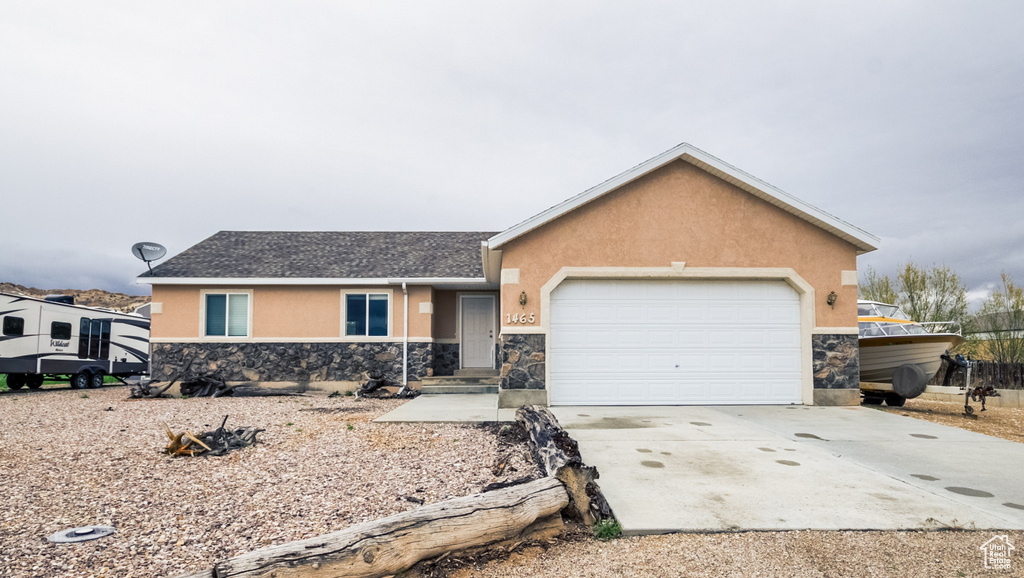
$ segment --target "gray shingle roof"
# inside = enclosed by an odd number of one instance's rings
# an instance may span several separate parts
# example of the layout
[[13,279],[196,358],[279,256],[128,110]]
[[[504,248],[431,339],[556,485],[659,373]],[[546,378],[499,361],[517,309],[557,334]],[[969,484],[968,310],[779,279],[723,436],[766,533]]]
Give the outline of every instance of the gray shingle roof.
[[491,232],[283,232],[261,231],[221,231],[155,267],[139,277],[246,278],[483,278],[480,243],[496,233]]

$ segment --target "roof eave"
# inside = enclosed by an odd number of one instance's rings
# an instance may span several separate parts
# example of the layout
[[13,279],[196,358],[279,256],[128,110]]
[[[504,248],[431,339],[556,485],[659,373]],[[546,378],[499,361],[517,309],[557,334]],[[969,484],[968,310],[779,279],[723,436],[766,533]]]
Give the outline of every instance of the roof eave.
[[487,286],[493,283],[484,278],[436,277],[397,277],[375,278],[273,278],[177,277],[162,277],[140,276],[136,278],[136,284],[165,285],[241,286],[274,285],[340,285],[344,286],[367,285],[399,285],[403,283],[422,285],[474,285]]

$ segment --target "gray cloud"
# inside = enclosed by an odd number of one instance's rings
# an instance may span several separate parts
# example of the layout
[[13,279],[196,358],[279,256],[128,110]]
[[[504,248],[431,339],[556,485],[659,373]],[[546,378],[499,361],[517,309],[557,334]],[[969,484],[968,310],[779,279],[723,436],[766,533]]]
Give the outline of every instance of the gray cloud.
[[761,2],[698,5],[663,2],[518,3],[504,6],[465,2],[343,4],[337,3],[71,3],[39,5],[4,0],[0,31],[0,183],[5,209],[0,265],[1,280],[48,287],[86,286],[146,292],[132,280],[145,267],[127,251],[138,240],[162,242],[173,254],[222,229],[344,230],[433,229],[501,230],[685,140],[882,238],[881,250],[861,257],[860,264],[888,273],[905,261],[949,264],[976,290],[996,280],[1002,270],[1024,282],[1023,230],[1016,221],[1024,211],[1022,148],[1024,49],[1016,34],[1024,9],[1019,3],[865,2],[852,4]]

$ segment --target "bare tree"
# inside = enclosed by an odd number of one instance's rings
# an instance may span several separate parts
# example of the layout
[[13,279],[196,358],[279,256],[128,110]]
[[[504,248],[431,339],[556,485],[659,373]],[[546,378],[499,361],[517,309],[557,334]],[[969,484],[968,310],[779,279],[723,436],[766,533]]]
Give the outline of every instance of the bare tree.
[[898,305],[912,320],[920,322],[941,322],[950,321],[962,324],[966,322],[968,307],[966,286],[961,277],[947,266],[934,266],[930,269],[921,268],[912,262],[903,265],[895,278],[880,274],[871,268],[867,268],[864,274],[864,281],[859,287],[860,298]]
[[898,304],[913,320],[921,322],[933,322],[952,321],[963,324],[967,315],[968,307],[966,286],[961,277],[946,266],[934,266],[928,271],[909,261],[897,275],[897,283],[899,297]]
[[984,302],[974,321],[975,334],[984,345],[983,349],[992,360],[1001,363],[1024,363],[1024,288],[1015,284],[1006,272],[1001,275],[1002,285],[1001,289],[993,292]]
[[879,274],[873,268],[869,267],[864,271],[864,282],[859,284],[858,289],[861,299],[876,301],[884,303],[895,304],[898,300],[898,296],[892,280],[888,276]]

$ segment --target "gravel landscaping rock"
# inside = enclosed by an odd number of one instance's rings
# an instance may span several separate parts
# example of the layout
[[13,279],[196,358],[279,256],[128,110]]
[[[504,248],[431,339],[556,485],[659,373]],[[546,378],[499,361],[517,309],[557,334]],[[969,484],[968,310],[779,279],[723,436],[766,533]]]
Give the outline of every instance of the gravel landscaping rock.
[[[624,538],[604,543],[582,536],[549,544],[527,547],[500,559],[490,559],[428,570],[416,568],[407,577],[438,578],[442,576],[454,578],[640,577],[665,576],[732,577],[926,577],[1024,576],[1024,560],[1017,550],[1011,554],[1010,571],[985,570],[982,546],[997,533],[958,531],[919,532],[845,532],[791,531],[705,534],[678,534]],[[1024,543],[1024,532],[999,532],[1018,548]]]
[[[429,503],[478,492],[488,484],[538,473],[523,442],[499,434],[498,426],[465,426],[430,424],[373,424],[370,420],[402,404],[403,400],[355,400],[351,397],[247,398],[129,400],[126,386],[87,391],[50,391],[0,394],[0,558],[0,577],[143,577],[164,576],[211,567],[214,561],[269,546],[344,529],[350,525],[415,508],[420,500]],[[217,428],[226,414],[229,425],[265,427],[256,445],[221,457],[170,457],[160,453],[168,442],[161,421],[175,430],[207,431]],[[51,544],[45,538],[60,530],[89,525],[109,525],[117,529],[111,537],[74,544]],[[500,477],[495,476],[491,466],[510,457]]]

